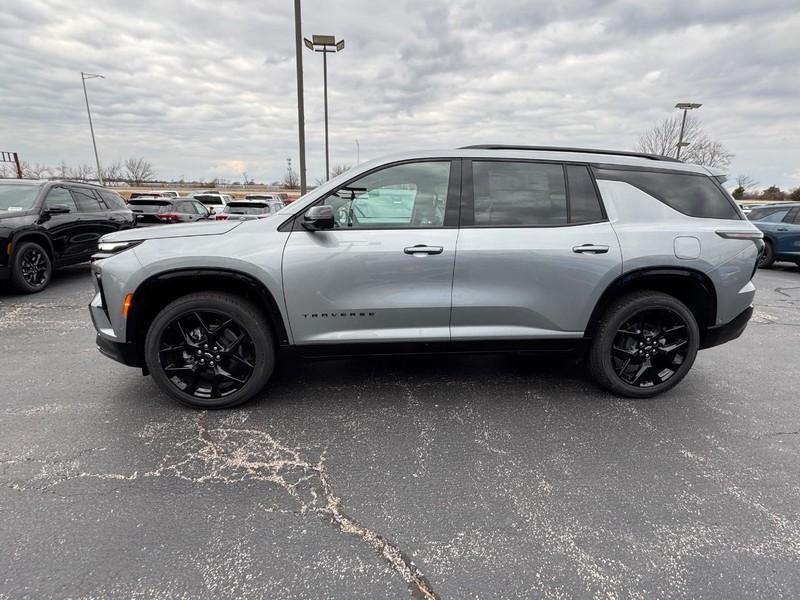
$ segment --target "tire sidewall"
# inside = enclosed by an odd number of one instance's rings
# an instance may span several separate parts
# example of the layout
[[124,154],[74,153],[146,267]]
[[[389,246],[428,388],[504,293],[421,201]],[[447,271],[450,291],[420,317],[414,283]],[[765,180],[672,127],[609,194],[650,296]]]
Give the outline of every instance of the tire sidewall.
[[[28,294],[41,292],[48,287],[51,281],[53,272],[53,266],[50,257],[45,248],[35,242],[22,242],[15,252],[12,261],[12,282],[17,291]],[[39,286],[34,286],[26,281],[22,273],[22,261],[26,253],[35,249],[40,251],[46,261],[47,269],[47,273],[46,278],[43,284]]]
[[[613,391],[629,397],[645,398],[654,396],[670,389],[679,383],[686,375],[692,367],[699,349],[700,335],[696,320],[690,310],[680,301],[665,295],[658,294],[652,297],[644,296],[634,302],[627,305],[621,310],[613,311],[596,350],[600,352],[599,356],[603,370],[612,384]],[[617,374],[613,367],[611,348],[618,330],[623,323],[642,310],[650,310],[660,308],[668,309],[678,314],[686,322],[689,338],[689,350],[684,361],[672,376],[666,382],[651,387],[641,388],[624,382]]]
[[[263,318],[259,319],[257,309],[248,304],[242,306],[241,302],[225,300],[225,296],[215,294],[213,298],[194,295],[178,299],[167,306],[158,314],[149,327],[145,341],[144,355],[147,368],[161,390],[180,402],[195,408],[210,409],[221,409],[234,407],[252,398],[265,384],[274,370],[275,362],[275,351],[268,323]],[[162,367],[159,358],[159,349],[161,336],[165,328],[178,316],[198,310],[216,311],[230,316],[245,329],[253,342],[256,354],[255,366],[250,378],[242,388],[229,396],[212,400],[197,398],[178,389],[169,379]]]
[[770,240],[765,240],[765,246],[763,252],[763,260],[759,260],[759,268],[768,268],[772,266],[775,262],[774,255],[774,246]]

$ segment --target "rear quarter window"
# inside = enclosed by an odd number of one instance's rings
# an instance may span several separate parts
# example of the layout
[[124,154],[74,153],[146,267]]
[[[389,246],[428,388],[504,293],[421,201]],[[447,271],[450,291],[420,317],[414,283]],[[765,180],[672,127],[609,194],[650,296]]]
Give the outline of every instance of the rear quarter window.
[[602,168],[594,168],[596,179],[619,181],[630,184],[674,209],[688,216],[702,218],[742,220],[741,216],[734,204],[710,177],[698,174],[689,174],[669,172]]

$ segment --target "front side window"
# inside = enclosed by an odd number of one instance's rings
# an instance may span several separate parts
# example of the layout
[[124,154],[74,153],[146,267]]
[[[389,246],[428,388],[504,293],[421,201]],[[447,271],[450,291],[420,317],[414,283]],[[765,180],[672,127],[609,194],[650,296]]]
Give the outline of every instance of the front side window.
[[78,208],[72,195],[66,188],[60,187],[53,187],[48,193],[45,200],[45,208],[62,207],[68,208],[72,212],[79,212]]
[[473,161],[474,209],[474,225],[486,227],[525,226],[553,226],[567,224],[568,220],[566,189],[563,166],[555,164],[520,162],[485,161]]
[[443,226],[450,178],[450,161],[432,161],[401,164],[388,167],[351,181],[344,187],[325,198],[324,203],[333,207],[335,216],[335,227],[344,229],[415,228],[434,228]]

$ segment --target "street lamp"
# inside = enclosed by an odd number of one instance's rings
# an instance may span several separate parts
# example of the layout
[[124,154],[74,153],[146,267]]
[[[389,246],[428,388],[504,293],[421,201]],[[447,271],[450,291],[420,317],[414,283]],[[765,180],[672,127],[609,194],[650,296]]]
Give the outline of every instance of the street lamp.
[[345,40],[336,41],[335,36],[327,35],[313,35],[311,40],[305,37],[304,42],[306,47],[313,51],[323,53],[324,91],[325,146],[326,176],[327,181],[330,173],[329,162],[328,119],[327,80],[327,53],[334,53],[343,50],[345,46]]
[[103,75],[87,73],[81,72],[82,82],[90,129],[94,151],[97,169],[97,176],[101,185],[104,185],[96,144],[88,98],[88,96],[85,82],[87,79],[100,78],[104,78]]
[[683,142],[683,138],[688,109],[689,110],[696,109],[703,105],[699,103],[682,102],[675,105],[675,108],[683,110],[683,115],[679,137],[677,145],[676,160],[680,157],[681,148],[690,144]]

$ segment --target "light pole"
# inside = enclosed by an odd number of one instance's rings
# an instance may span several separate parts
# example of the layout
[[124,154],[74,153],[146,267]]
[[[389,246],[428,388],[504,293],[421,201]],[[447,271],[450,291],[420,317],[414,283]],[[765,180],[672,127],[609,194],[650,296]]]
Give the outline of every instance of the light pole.
[[357,148],[357,165],[360,164],[360,145],[358,140],[356,137],[355,141]]
[[336,41],[335,36],[325,35],[313,35],[311,40],[304,38],[305,44],[310,50],[323,53],[324,91],[324,110],[325,132],[325,151],[326,173],[326,182],[329,178],[330,173],[329,162],[328,112],[327,87],[327,53],[331,53],[338,52],[344,49],[345,45],[344,40]]
[[681,148],[690,144],[683,142],[683,138],[688,110],[697,109],[703,105],[699,103],[692,103],[684,102],[675,104],[675,108],[683,110],[683,115],[679,137],[677,145],[676,159],[680,159]]
[[105,77],[102,75],[81,72],[82,82],[89,124],[96,162],[98,179],[101,185],[104,185],[96,144],[91,114],[89,104],[87,91],[85,83],[86,79],[101,78]]
[[306,181],[305,133],[304,132],[304,104],[303,81],[302,52],[301,9],[300,0],[294,0],[295,29],[296,53],[296,66],[298,109],[299,143],[300,163],[300,187],[301,195],[305,195],[307,190]]

